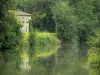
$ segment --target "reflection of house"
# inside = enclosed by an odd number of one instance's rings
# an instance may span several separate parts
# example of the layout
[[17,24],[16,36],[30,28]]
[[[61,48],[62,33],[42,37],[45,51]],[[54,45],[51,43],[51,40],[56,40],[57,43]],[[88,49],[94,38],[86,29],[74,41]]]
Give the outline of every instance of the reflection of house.
[[22,64],[21,62],[20,68],[25,71],[26,69],[27,71],[31,69],[31,65],[29,63],[29,57],[27,52],[25,50],[24,55],[23,53],[21,60],[22,58]]
[[14,13],[17,17],[18,21],[23,25],[21,29],[23,33],[24,32],[29,32],[29,20],[31,20],[31,14],[25,12],[19,11],[8,10],[10,11],[8,12]]

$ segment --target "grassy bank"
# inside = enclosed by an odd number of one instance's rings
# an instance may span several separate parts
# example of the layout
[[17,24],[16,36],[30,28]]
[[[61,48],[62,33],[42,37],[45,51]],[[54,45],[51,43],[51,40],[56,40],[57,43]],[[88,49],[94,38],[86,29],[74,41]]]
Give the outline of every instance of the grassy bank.
[[52,45],[56,45],[60,44],[60,41],[57,37],[55,33],[44,32],[34,31],[35,32],[30,32],[29,41],[29,43],[31,47],[36,46],[45,46]]

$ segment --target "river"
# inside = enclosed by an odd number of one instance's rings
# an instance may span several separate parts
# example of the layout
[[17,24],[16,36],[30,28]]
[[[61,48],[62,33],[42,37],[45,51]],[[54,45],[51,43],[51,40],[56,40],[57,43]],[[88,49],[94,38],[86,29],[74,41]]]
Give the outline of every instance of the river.
[[[73,49],[69,47],[71,46],[67,45],[64,45],[66,46],[62,46],[59,48],[46,47],[45,49],[45,47],[41,50],[48,50],[48,51],[56,49],[58,50],[54,51],[56,53],[51,53],[50,55],[48,54],[49,55],[42,54],[41,56],[41,53],[37,55],[35,54],[37,53],[39,53],[34,50],[34,48],[22,47],[24,48],[19,48],[16,50],[8,50],[8,52],[4,54],[0,53],[0,75],[100,75],[100,71],[96,69],[93,69],[89,68],[87,61],[87,56],[86,52],[83,52],[86,50],[82,51],[84,50]],[[37,48],[40,49],[42,48]]]

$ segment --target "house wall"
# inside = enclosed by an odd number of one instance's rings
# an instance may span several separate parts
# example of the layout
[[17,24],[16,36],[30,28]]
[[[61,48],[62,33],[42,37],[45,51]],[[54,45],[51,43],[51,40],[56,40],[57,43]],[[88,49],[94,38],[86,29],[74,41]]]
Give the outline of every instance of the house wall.
[[29,32],[29,20],[31,20],[31,16],[16,16],[18,17],[18,21],[23,25],[21,29],[22,31],[23,32]]

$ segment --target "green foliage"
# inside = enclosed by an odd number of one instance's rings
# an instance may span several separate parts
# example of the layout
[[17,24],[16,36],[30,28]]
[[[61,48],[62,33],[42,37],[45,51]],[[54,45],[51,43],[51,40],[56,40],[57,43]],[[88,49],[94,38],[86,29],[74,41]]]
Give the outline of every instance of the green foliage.
[[[33,26],[32,27],[37,29],[41,31],[48,31],[52,32],[55,31],[55,24],[52,18],[52,15],[48,15],[48,13],[44,13],[46,12],[42,13],[39,13],[33,14],[32,21]],[[35,16],[34,17],[34,15],[35,15]]]
[[4,16],[7,11],[11,6],[10,4],[14,1],[10,0],[1,0],[0,3],[0,20],[1,20],[3,16],[4,18]]
[[100,70],[99,69],[95,69],[91,68],[90,70],[89,68],[89,75],[99,75],[100,74]]
[[29,35],[29,45],[30,47],[35,46],[36,38],[36,31],[32,31],[34,32],[30,32]]
[[60,45],[60,40],[58,40],[55,33],[52,33],[44,32],[35,31],[30,33],[30,38],[29,36],[30,40],[29,38],[30,50],[30,52],[29,50],[30,54],[30,58],[32,58],[32,60],[35,60],[39,58],[37,57],[42,58],[40,57],[46,58],[56,53],[57,50]]
[[20,44],[21,32],[20,31],[21,25],[17,22],[16,18],[12,15],[9,14],[7,15],[6,16],[2,22],[1,26],[2,24],[3,26],[3,27],[0,31],[1,35],[0,38],[1,48],[13,48]]
[[79,37],[79,46],[80,46],[88,41],[88,44],[90,47],[88,54],[89,55],[88,57],[88,61],[91,66],[96,66],[96,67],[100,66],[100,59],[99,61],[100,57],[99,55],[100,51],[99,53],[100,47],[100,32],[99,28],[97,30],[97,27],[99,27],[99,11],[100,0],[96,1],[92,0],[68,0],[68,4],[66,1],[64,2],[61,1],[56,3],[54,7],[53,8],[53,12],[52,10],[54,17],[54,19],[56,23],[56,31],[58,36],[61,40],[65,42],[66,41],[72,42],[70,41],[74,40],[74,42],[76,42],[78,41],[74,39],[76,35],[77,40]]
[[33,23],[32,27],[35,28],[36,28],[42,31],[47,31],[54,32],[55,30],[55,23],[52,17],[53,16],[51,10],[51,8],[53,4],[52,0],[51,1],[47,0],[25,0],[23,1],[19,1],[18,4],[18,8],[24,11],[28,12],[32,14],[32,25]]
[[74,13],[77,17],[78,21],[77,22],[77,26],[79,41],[79,45],[81,49],[81,46],[87,42],[90,47],[88,53],[88,63],[89,63],[91,67],[99,67],[100,65],[100,59],[99,61],[100,57],[99,55],[100,51],[99,53],[100,47],[100,27],[99,29],[100,22],[99,24],[100,20],[99,22],[100,16],[99,18],[100,12],[99,14],[100,9],[99,8],[100,4],[100,0],[68,0],[70,7],[71,5],[74,10]]
[[33,23],[32,27],[35,29],[37,29],[41,30],[45,29],[46,28],[43,28],[47,26],[43,24],[43,20],[46,16],[46,14],[44,13],[41,14],[37,13],[35,14],[33,14],[32,19],[32,25]]
[[42,32],[36,32],[36,44],[34,45],[41,46],[54,45],[60,44],[60,41],[57,39],[56,34],[52,33],[44,32],[40,33]]
[[77,19],[73,12],[73,9],[67,4],[69,3],[63,2],[58,2],[60,3],[56,3],[56,5],[52,8],[53,12],[52,10],[54,17],[54,19],[56,23],[56,31],[58,36],[63,42],[67,41],[68,42],[72,42],[72,39],[75,37],[76,33],[76,29],[77,27],[76,23]]
[[100,28],[100,0],[94,0],[93,5],[94,6],[93,13],[96,14],[97,17],[99,21],[98,25]]
[[90,36],[88,40],[88,43],[90,47],[88,54],[88,62],[92,68],[93,67],[99,68],[100,66],[100,30],[98,30],[94,33],[97,35],[93,36]]
[[60,41],[57,39],[56,34],[52,33],[45,32],[33,31],[34,32],[30,32],[29,41],[30,46],[42,46],[40,47],[49,45],[54,44],[55,45],[60,44]]
[[91,46],[89,47],[93,47],[100,48],[100,30],[98,30],[95,32],[95,36],[91,36],[88,38],[88,42],[87,43]]
[[12,5],[13,6],[14,5],[14,1],[12,0],[1,0],[0,3],[0,48],[13,48],[20,44],[21,32],[20,31],[21,25],[19,24],[14,16],[10,14],[8,14],[8,10],[11,9],[13,9]]
[[22,35],[22,37],[20,41],[20,46],[23,47],[28,47],[29,45],[29,34],[26,32],[25,31]]
[[93,35],[94,33],[94,31],[96,27],[98,22],[97,18],[95,14],[93,14],[93,8],[94,8],[93,4],[93,0],[88,0],[90,1],[86,0],[71,0],[73,2],[70,2],[70,0],[69,0],[69,2],[72,7],[74,8],[74,12],[78,19],[78,23],[77,21],[78,27],[78,32],[80,41],[87,41],[88,35]]
[[90,48],[90,49],[88,53],[88,62],[90,66],[90,67],[95,68],[100,68],[100,48],[92,48],[94,47]]

